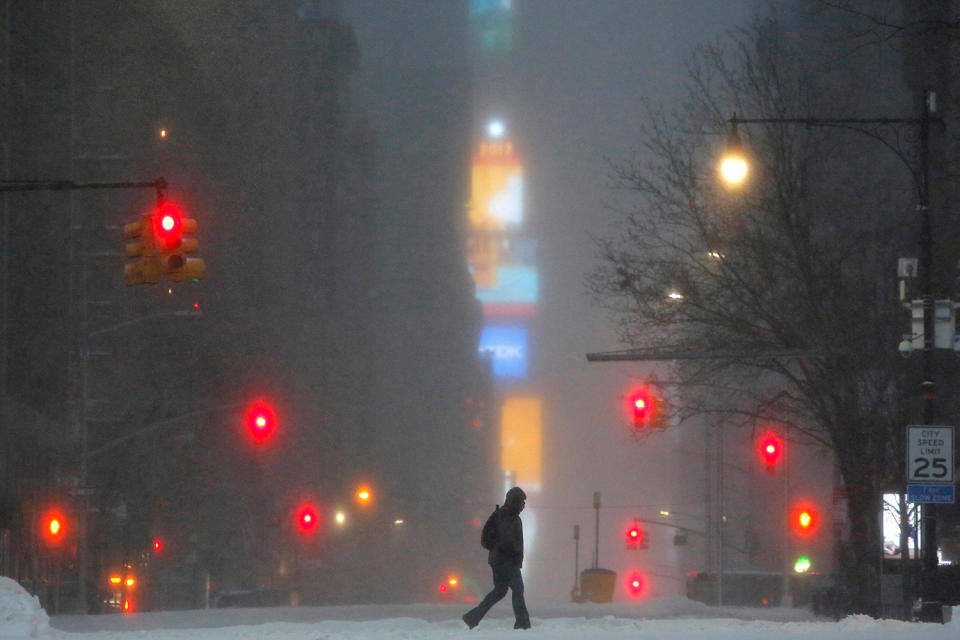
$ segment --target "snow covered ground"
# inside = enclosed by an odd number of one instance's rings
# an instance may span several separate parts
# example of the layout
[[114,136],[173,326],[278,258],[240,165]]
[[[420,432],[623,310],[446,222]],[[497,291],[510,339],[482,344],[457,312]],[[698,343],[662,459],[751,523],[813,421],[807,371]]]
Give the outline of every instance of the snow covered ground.
[[0,639],[34,637],[55,640],[440,640],[477,637],[491,640],[516,638],[517,634],[554,640],[683,640],[695,639],[740,640],[935,640],[960,637],[960,619],[945,625],[903,623],[855,616],[836,622],[813,619],[808,612],[792,609],[711,608],[681,598],[606,605],[530,602],[533,626],[529,631],[513,631],[508,596],[475,630],[469,631],[458,618],[468,605],[378,605],[249,609],[231,609],[94,616],[57,616],[49,620],[37,601],[11,580],[0,577]]

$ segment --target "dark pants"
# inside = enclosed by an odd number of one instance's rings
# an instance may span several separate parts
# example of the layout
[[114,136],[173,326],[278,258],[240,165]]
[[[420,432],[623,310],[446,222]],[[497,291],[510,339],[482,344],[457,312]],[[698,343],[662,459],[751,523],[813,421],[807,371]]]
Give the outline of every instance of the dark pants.
[[514,628],[529,628],[530,624],[529,617],[524,598],[524,586],[519,566],[506,564],[492,565],[494,587],[475,608],[468,612],[464,617],[465,621],[469,620],[468,624],[475,625],[482,619],[491,607],[506,595],[508,588],[512,591],[512,604],[516,620]]

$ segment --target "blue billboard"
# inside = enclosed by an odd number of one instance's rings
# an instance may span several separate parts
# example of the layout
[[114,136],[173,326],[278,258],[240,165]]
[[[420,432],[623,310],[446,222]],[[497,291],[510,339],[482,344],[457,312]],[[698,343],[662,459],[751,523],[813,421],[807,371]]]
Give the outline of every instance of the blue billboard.
[[478,350],[481,354],[488,355],[492,360],[494,378],[524,378],[527,374],[527,355],[528,351],[526,327],[494,325],[484,327],[481,337]]

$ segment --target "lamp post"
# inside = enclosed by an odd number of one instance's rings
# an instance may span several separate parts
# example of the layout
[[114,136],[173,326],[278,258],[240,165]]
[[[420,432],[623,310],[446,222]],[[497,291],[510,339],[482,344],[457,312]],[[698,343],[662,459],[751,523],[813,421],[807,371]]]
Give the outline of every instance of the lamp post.
[[[929,132],[931,123],[942,123],[941,119],[933,115],[936,111],[936,94],[932,91],[924,91],[919,117],[898,118],[739,118],[735,115],[728,120],[731,127],[727,154],[721,163],[720,174],[732,186],[742,185],[747,179],[749,169],[737,129],[740,124],[761,124],[819,126],[850,130],[870,136],[891,150],[910,171],[916,189],[917,207],[921,224],[919,242],[920,251],[918,279],[923,306],[923,337],[921,394],[923,399],[923,424],[932,425],[934,420],[935,385],[933,379],[934,317],[934,301],[932,289],[932,240],[929,207]],[[942,609],[936,581],[937,564],[936,504],[924,504],[922,520],[923,545],[922,602],[921,619],[925,621],[943,622]],[[919,157],[917,166],[896,146],[886,139],[882,132],[868,127],[898,127],[915,127],[919,134]]]

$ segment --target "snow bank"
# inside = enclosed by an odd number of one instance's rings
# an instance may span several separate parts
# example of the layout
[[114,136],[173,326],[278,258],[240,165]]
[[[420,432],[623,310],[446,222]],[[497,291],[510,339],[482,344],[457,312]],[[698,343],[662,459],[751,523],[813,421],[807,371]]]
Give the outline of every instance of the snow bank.
[[40,605],[39,600],[36,596],[31,595],[15,581],[6,577],[0,577],[0,638],[28,638],[46,634],[49,629],[49,619],[47,614]]

